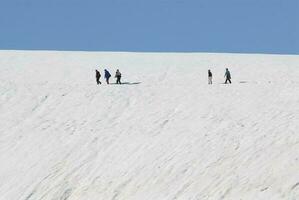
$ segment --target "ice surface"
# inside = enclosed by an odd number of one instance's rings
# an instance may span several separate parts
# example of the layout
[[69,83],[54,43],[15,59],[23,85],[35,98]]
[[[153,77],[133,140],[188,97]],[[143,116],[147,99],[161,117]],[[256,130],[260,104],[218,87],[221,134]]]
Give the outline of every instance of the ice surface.
[[[147,53],[123,53],[20,51],[0,51],[0,200],[170,200],[174,199],[193,200],[273,200],[280,199],[299,200],[299,56],[223,54],[192,53],[187,54]],[[116,85],[96,85],[94,69],[99,69],[102,74],[106,67],[113,76],[117,68],[123,73],[123,81],[132,84]],[[226,66],[231,70],[233,84],[229,85],[222,84]],[[208,68],[214,73],[213,85],[208,85],[207,74]]]

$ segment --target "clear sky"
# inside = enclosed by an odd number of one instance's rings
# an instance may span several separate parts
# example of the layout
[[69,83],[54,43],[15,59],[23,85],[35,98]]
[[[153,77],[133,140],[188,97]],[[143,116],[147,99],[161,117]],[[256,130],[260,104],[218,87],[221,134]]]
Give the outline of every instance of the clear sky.
[[299,0],[0,0],[0,49],[59,50],[117,51],[184,52],[224,52],[299,54]]

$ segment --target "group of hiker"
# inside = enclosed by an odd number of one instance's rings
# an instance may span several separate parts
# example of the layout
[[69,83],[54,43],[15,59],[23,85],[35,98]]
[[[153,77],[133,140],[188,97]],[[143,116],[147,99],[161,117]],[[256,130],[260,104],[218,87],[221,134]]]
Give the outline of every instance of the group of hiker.
[[[119,70],[120,69],[117,69],[115,75],[116,80],[116,84],[121,84],[121,74]],[[104,77],[106,81],[107,84],[110,84],[109,80],[111,76],[110,72],[106,69],[104,71]],[[96,81],[98,85],[101,84],[100,77],[101,79],[101,74],[98,70],[94,70],[96,71]]]
[[[231,76],[230,72],[227,67],[225,73],[224,77],[226,78],[225,83],[226,85],[229,82],[231,85]],[[122,76],[119,70],[120,69],[117,69],[115,75],[116,80],[116,84],[121,84],[121,76]],[[109,84],[109,80],[111,76],[110,72],[106,69],[104,71],[104,77],[106,81],[107,84]],[[101,84],[100,80],[101,76],[100,72],[98,70],[94,70],[96,71],[96,81],[98,85]],[[212,84],[212,82],[213,76],[211,71],[209,68],[208,73],[208,84]]]
[[[226,78],[225,83],[226,84],[229,82],[231,85],[231,75],[229,70],[228,69],[227,67],[225,73],[224,77]],[[211,71],[209,68],[208,73],[208,84],[212,84],[212,78],[213,76]]]

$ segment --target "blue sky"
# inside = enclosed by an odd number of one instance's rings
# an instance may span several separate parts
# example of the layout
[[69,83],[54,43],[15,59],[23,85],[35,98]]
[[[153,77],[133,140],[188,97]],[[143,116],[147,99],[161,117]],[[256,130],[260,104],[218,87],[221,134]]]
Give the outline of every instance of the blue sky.
[[0,0],[0,49],[58,50],[116,51],[169,52],[223,52],[256,53],[299,54],[299,0]]

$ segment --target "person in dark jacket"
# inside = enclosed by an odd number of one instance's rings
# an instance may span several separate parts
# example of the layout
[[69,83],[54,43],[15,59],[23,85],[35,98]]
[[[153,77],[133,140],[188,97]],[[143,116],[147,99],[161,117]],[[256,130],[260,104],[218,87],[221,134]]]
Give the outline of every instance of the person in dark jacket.
[[101,84],[100,79],[101,75],[99,71],[98,70],[94,70],[96,71],[96,79],[97,85]]
[[231,75],[229,70],[228,69],[227,67],[226,70],[224,77],[226,77],[225,85],[226,84],[227,84],[228,81],[231,85]]
[[117,78],[116,84],[121,84],[121,74],[118,68],[115,75],[116,80]]
[[212,84],[212,73],[209,69],[208,72],[208,84]]
[[107,69],[105,69],[104,72],[106,74],[104,74],[106,81],[107,84],[109,84],[109,80],[111,76],[111,75]]

